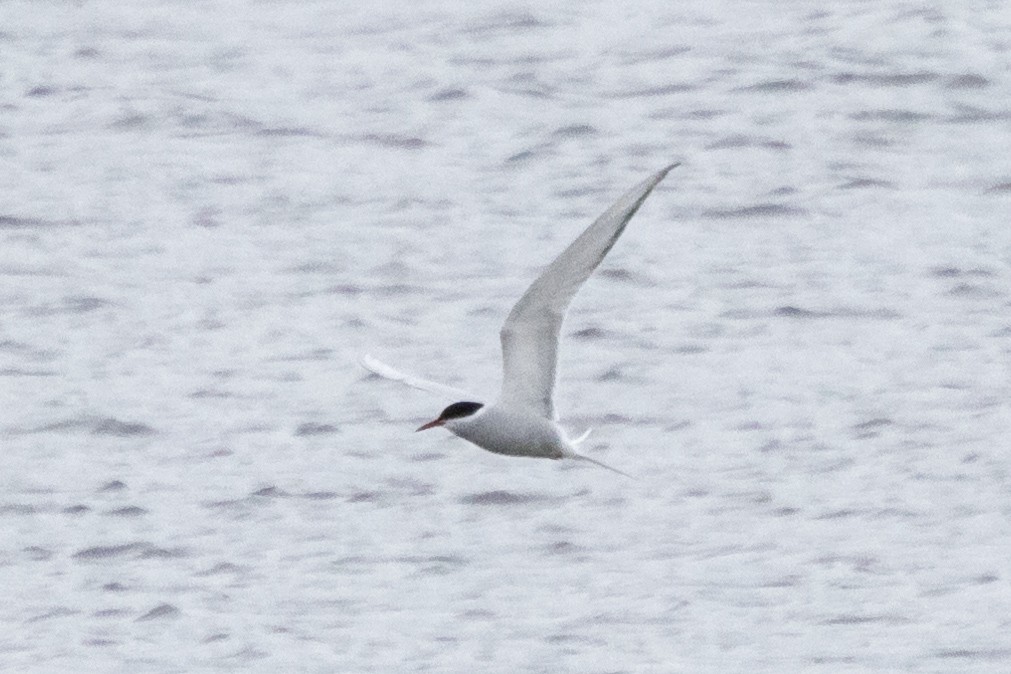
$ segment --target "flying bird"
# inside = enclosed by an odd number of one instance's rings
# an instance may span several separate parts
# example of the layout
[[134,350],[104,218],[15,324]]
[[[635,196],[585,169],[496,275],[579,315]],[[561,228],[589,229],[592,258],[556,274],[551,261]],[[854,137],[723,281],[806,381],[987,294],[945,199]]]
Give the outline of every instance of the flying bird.
[[[558,422],[553,399],[556,377],[560,329],[571,300],[618,240],[632,217],[659,182],[680,163],[674,163],[662,169],[631,189],[598,218],[545,269],[513,307],[500,331],[503,359],[502,389],[497,403],[489,404],[468,399],[450,404],[435,419],[420,426],[417,431],[441,427],[478,446],[494,453],[511,456],[585,461],[626,476],[630,475],[578,452],[577,448],[590,432],[571,440]],[[471,398],[461,390],[403,373],[366,354],[361,365],[377,375],[446,396]]]

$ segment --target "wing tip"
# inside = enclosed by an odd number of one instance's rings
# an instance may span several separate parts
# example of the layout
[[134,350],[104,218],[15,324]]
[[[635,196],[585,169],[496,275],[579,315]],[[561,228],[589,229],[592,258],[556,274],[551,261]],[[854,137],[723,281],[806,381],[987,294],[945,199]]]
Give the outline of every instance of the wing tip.
[[364,353],[358,357],[358,364],[372,375],[383,378],[394,379],[390,374],[391,370],[389,366],[375,358],[369,353]]
[[661,179],[667,175],[670,171],[682,165],[682,161],[677,161],[670,164],[661,170],[658,174],[659,178]]

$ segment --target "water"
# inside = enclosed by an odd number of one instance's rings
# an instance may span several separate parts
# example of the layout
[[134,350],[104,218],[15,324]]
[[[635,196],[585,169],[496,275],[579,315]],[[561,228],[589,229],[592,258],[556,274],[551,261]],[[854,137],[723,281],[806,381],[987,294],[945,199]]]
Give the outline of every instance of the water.
[[[466,9],[436,0],[412,8],[341,3],[3,3],[0,108],[0,480],[1,666],[11,671],[685,671],[1007,671],[1011,664],[1011,481],[1008,477],[1011,207],[1011,15],[1007,3],[639,3],[556,3],[551,10],[490,2]],[[355,363],[362,352],[465,388],[495,391],[498,374],[497,329],[511,305],[544,264],[625,189],[674,159],[685,161],[657,190],[575,303],[566,326],[557,406],[574,433],[594,426],[587,453],[641,477],[636,483],[592,467],[495,457],[437,432],[412,434],[443,402],[368,376]]]

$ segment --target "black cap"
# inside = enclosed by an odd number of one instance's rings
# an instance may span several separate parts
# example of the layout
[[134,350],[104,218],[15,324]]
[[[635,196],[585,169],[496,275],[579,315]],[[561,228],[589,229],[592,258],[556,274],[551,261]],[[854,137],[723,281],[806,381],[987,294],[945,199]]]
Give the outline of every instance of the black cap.
[[439,416],[439,420],[447,420],[461,418],[473,415],[484,406],[482,403],[470,402],[456,402],[445,408]]

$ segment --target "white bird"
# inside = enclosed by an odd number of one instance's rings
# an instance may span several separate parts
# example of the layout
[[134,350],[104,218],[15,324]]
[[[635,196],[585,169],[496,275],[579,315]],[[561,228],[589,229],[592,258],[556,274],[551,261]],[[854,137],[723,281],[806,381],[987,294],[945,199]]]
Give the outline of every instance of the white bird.
[[[471,401],[456,402],[445,408],[437,418],[419,427],[419,431],[441,426],[487,451],[512,456],[586,461],[626,476],[630,475],[577,452],[577,446],[590,432],[571,440],[558,424],[553,399],[556,376],[560,328],[571,300],[620,237],[629,221],[659,182],[679,163],[675,163],[659,171],[630,190],[597,219],[542,272],[511,310],[500,332],[503,356],[502,390],[498,402],[490,405]],[[415,387],[445,395],[469,397],[467,392],[403,373],[367,355],[362,358],[362,365],[376,374]]]

